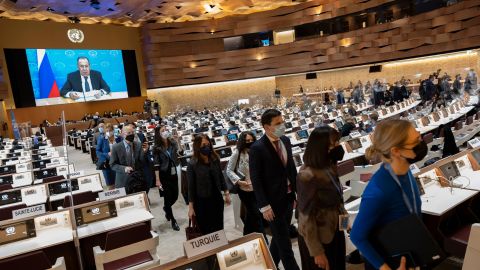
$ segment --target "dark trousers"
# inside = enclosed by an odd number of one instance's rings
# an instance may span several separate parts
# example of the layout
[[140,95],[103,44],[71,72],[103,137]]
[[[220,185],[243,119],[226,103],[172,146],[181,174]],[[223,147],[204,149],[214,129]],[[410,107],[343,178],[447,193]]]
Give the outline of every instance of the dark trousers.
[[[345,236],[343,232],[337,230],[331,243],[323,245],[325,250],[325,254],[328,260],[329,266],[330,269],[341,270],[345,270],[346,268],[345,256],[346,256],[345,240]],[[300,234],[298,237],[298,241],[301,258],[302,270],[315,270],[322,269],[315,264],[314,257],[310,256],[308,249],[303,237]]]
[[245,207],[246,211],[244,222],[243,236],[254,232],[263,233],[264,235],[264,232],[262,216],[257,206],[256,200],[254,192],[250,192],[239,190],[238,194],[241,200]]
[[178,175],[172,175],[168,173],[160,173],[160,179],[163,187],[163,191],[160,190],[160,195],[164,197],[164,205],[163,209],[168,220],[175,219],[173,214],[172,209],[173,204],[177,201],[179,193],[178,184]]
[[194,203],[194,209],[196,217],[196,220],[201,231],[204,235],[218,231],[223,230],[224,226],[224,202],[220,191],[216,191],[211,197],[205,198],[198,198]]
[[293,198],[289,198],[287,208],[283,215],[280,215],[274,211],[275,217],[273,221],[269,223],[272,235],[272,238],[270,246],[270,252],[272,256],[274,263],[278,266],[280,259],[285,270],[299,270],[298,264],[297,264],[295,259],[289,234],[289,229],[293,213]]
[[111,186],[115,185],[115,177],[116,173],[111,168],[107,168],[109,169],[102,170],[102,172],[104,176],[105,182],[107,186]]

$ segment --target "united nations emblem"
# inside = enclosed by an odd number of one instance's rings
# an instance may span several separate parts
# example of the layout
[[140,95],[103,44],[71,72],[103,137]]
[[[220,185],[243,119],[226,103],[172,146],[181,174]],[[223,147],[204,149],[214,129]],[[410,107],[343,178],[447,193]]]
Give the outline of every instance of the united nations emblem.
[[67,35],[70,41],[74,43],[79,43],[83,42],[84,38],[84,32],[78,29],[70,29],[67,31]]

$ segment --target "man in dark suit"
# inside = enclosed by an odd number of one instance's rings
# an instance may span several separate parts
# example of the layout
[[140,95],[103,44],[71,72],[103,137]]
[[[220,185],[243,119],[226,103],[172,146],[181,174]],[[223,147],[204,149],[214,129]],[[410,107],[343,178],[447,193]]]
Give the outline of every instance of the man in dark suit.
[[89,58],[81,56],[83,57],[78,57],[77,61],[78,71],[72,72],[67,75],[67,79],[60,92],[60,95],[64,97],[69,98],[76,100],[84,96],[88,93],[93,94],[97,99],[111,92],[109,87],[102,77],[102,75],[99,71],[91,70],[90,65]]
[[291,242],[289,236],[289,227],[291,222],[293,211],[293,205],[296,198],[295,192],[297,172],[293,158],[290,140],[284,134],[286,129],[283,118],[280,111],[273,109],[268,109],[263,114],[261,118],[261,122],[265,131],[265,135],[251,146],[249,153],[249,159],[250,175],[258,205],[265,219],[269,221],[272,234],[270,249],[273,259],[276,265],[281,261],[286,270],[298,270],[299,268],[295,260]]
[[143,165],[145,158],[145,154],[148,149],[148,144],[141,144],[140,142],[134,141],[135,137],[135,131],[129,124],[122,128],[122,134],[123,140],[113,145],[111,150],[110,167],[116,172],[115,183],[115,188],[125,187],[128,181],[129,176],[132,172],[136,171],[143,172]]

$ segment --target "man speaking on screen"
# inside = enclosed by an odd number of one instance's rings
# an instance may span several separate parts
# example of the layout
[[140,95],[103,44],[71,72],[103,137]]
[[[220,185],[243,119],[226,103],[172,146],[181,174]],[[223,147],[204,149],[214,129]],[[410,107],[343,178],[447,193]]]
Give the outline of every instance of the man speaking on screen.
[[80,56],[77,60],[78,71],[72,72],[67,75],[67,79],[60,92],[61,96],[66,98],[70,98],[75,101],[81,98],[87,100],[91,98],[98,99],[102,96],[110,93],[110,88],[102,77],[101,72],[90,69],[90,63],[88,57]]

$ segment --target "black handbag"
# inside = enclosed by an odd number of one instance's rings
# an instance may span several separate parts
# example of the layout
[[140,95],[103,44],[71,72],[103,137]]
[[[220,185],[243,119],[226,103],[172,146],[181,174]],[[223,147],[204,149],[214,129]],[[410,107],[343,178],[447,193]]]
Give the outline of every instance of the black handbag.
[[96,168],[98,170],[105,170],[110,168],[109,162],[110,161],[106,160],[102,162],[101,162],[98,160],[97,159]]
[[194,215],[192,219],[189,219],[189,226],[185,228],[186,238],[188,240],[189,240],[203,236],[203,235],[196,221],[196,219]]
[[134,171],[128,175],[128,179],[125,187],[127,195],[128,194],[130,194],[139,192],[146,191],[147,185],[146,181],[144,180],[143,175],[142,173],[138,171]]
[[418,267],[430,269],[442,262],[446,258],[444,253],[436,241],[425,226],[419,216],[414,214],[410,214],[374,230],[369,237],[374,247],[385,260],[388,265],[393,269],[397,269],[400,263],[400,259],[403,255],[407,260],[407,268],[412,267]]

